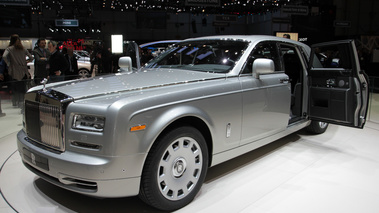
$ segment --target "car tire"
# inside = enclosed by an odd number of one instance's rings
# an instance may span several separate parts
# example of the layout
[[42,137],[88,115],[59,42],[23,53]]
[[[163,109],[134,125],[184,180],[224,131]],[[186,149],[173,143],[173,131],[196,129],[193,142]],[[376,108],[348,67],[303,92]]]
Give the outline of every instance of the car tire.
[[173,211],[182,208],[192,201],[200,189],[204,181],[208,167],[208,149],[204,138],[198,130],[189,126],[181,126],[173,129],[165,133],[157,139],[156,143],[150,150],[143,169],[141,180],[139,197],[146,203],[158,209],[166,211]]
[[311,121],[311,124],[304,129],[310,133],[315,134],[321,134],[325,132],[328,127],[329,124],[324,122],[316,121]]
[[84,68],[81,69],[80,68],[78,72],[79,78],[89,78],[91,76],[90,71]]

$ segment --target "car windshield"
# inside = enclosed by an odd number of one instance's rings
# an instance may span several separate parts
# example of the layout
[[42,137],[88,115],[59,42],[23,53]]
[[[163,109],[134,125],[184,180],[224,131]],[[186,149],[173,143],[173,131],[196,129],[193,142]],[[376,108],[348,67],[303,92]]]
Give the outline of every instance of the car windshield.
[[171,48],[148,63],[145,67],[148,68],[161,68],[182,69],[205,72],[226,73],[233,68],[244,52],[248,45],[248,41],[234,40],[202,40],[198,41],[190,41],[178,43]]

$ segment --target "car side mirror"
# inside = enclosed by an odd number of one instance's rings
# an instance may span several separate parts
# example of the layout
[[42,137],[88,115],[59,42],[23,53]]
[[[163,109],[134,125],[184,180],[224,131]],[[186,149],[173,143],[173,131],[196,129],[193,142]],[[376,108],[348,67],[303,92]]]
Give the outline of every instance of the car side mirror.
[[122,56],[119,60],[119,66],[121,71],[132,71],[132,61],[131,57],[127,56],[123,57]]
[[259,59],[255,59],[252,66],[253,73],[253,77],[259,79],[261,74],[270,74],[275,72],[275,66],[273,60],[264,58],[257,58]]

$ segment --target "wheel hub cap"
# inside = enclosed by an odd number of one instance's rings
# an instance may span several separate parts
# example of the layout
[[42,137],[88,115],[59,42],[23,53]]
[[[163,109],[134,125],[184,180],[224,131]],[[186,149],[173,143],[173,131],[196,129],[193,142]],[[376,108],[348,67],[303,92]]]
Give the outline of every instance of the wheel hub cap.
[[197,141],[190,137],[181,137],[171,142],[163,153],[157,169],[157,184],[162,195],[167,199],[173,201],[178,201],[188,196],[198,183],[200,177],[202,173],[203,159],[201,148]]
[[185,159],[181,157],[177,159],[176,159],[173,166],[172,171],[173,169],[173,175],[176,179],[177,178],[181,177],[184,173],[186,169],[187,165],[187,163]]
[[321,127],[323,129],[324,127],[325,129],[328,123],[323,122],[319,122],[320,129]]

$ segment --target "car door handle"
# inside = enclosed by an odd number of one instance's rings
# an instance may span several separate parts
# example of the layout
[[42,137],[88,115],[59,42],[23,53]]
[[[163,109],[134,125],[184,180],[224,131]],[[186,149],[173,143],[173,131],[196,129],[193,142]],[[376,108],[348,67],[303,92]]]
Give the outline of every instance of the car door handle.
[[279,79],[280,83],[289,83],[290,81],[291,80],[287,78],[285,79]]

